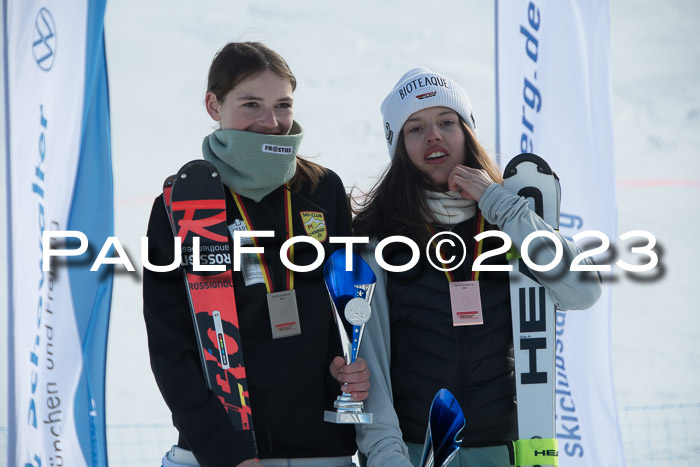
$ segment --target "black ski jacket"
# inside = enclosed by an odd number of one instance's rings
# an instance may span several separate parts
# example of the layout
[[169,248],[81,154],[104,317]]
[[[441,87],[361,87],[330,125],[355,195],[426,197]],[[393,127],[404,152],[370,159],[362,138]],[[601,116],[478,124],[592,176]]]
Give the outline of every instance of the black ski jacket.
[[[480,271],[479,283],[484,325],[453,326],[447,275],[427,263],[425,248],[419,248],[422,256],[417,265],[405,272],[388,272],[378,266],[376,238],[361,250],[361,255],[378,276],[372,303],[372,314],[366,327],[360,352],[371,370],[370,380],[372,387],[364,408],[374,414],[374,430],[360,429],[357,436],[360,449],[369,455],[368,465],[386,465],[405,460],[405,452],[400,445],[401,440],[423,444],[431,400],[439,389],[447,387],[457,398],[467,419],[463,446],[471,447],[503,444],[516,437],[516,413],[509,273]],[[549,272],[529,272],[545,289],[557,310],[585,309],[593,305],[602,293],[600,279],[594,271],[575,272],[569,270],[574,258],[580,254],[580,249],[556,231],[529,208],[528,201],[494,183],[486,189],[478,204],[484,219],[506,235],[519,247],[533,231],[546,231],[557,236],[562,248],[562,255],[557,266]],[[453,274],[456,281],[470,280],[475,231],[473,218],[451,226],[467,245],[466,260]],[[541,242],[530,244],[529,251],[535,264],[548,264],[555,256],[555,243],[540,237]],[[410,256],[407,247],[396,242],[384,249],[383,258],[391,265],[406,265]],[[505,244],[502,240],[492,237],[484,240],[483,252],[492,252]],[[482,264],[505,264],[505,258],[501,255],[488,258]],[[462,257],[460,247],[455,251],[444,251],[443,258]],[[383,408],[393,403],[396,415]],[[437,264],[432,246],[432,263]],[[588,257],[585,264],[594,264]]]
[[[328,372],[332,357],[343,354],[320,267],[309,273],[295,273],[295,288],[302,334],[273,340],[264,284],[245,285],[241,271],[232,273],[257,447],[260,458],[352,456],[356,450],[353,425],[338,425],[323,422],[323,411],[331,408],[341,388]],[[206,387],[181,269],[166,273],[157,273],[144,269],[143,287],[144,315],[147,328],[151,367],[160,390],[172,414],[173,422],[179,433],[178,446],[191,450],[202,467],[234,466],[246,459],[254,457],[250,433],[235,432],[223,407],[213,392]],[[330,236],[347,236],[351,234],[349,205],[343,184],[335,173],[328,171],[312,195],[307,187],[291,195],[294,235],[307,235],[302,213],[322,213],[326,236],[322,240],[326,257],[339,246],[328,242]],[[285,269],[279,259],[279,249],[285,239],[285,220],[281,187],[263,198],[259,203],[243,197],[254,230],[274,230],[275,238],[259,238],[277,292],[283,289]],[[148,226],[149,258],[152,264],[171,264],[173,252],[173,236],[161,195],[154,202]],[[307,265],[316,260],[317,252],[310,244],[296,243],[294,264]],[[227,190],[227,225],[241,218],[229,190]],[[324,227],[314,224],[316,234],[323,238]]]
[[[387,293],[390,309],[391,335],[391,376],[395,409],[405,441],[423,444],[431,402],[438,389],[446,388],[455,395],[468,422],[463,432],[465,447],[503,444],[517,437],[517,421],[508,276],[505,272],[481,272],[479,278],[484,324],[473,326],[453,326],[448,281],[445,273],[433,268],[423,256],[418,265],[406,272],[387,274]],[[467,259],[461,268],[453,272],[455,281],[470,280],[474,242],[474,223],[473,218],[455,226],[453,231],[463,238],[467,247]],[[390,264],[406,264],[411,257],[407,248],[399,247],[388,255]],[[506,264],[505,256],[490,259],[484,264]],[[445,258],[454,253],[445,251]]]

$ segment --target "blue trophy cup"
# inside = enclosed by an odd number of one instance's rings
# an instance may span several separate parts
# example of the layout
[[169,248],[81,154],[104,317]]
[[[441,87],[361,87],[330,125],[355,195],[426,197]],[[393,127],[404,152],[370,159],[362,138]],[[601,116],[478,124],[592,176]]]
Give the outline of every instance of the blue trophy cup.
[[463,412],[454,396],[446,389],[440,389],[435,396],[431,405],[425,442],[420,467],[442,467],[448,464],[457,453],[462,443],[462,438],[461,434],[466,422]]
[[[364,260],[358,255],[351,251],[347,252],[343,249],[339,249],[329,256],[324,266],[324,277],[326,285],[332,304],[335,320],[339,333],[344,356],[348,365],[356,360],[365,324],[369,319],[371,312],[370,304],[376,281],[376,276]],[[372,414],[363,412],[363,401],[352,401],[350,394],[342,393],[334,403],[335,411],[324,411],[324,421],[335,423],[372,423]],[[352,340],[348,335],[338,310],[342,310],[347,321],[352,327]]]

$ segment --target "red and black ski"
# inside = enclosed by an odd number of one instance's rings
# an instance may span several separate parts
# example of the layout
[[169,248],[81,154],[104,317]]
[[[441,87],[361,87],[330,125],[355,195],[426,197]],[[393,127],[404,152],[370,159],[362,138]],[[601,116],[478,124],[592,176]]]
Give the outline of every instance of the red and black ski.
[[[175,238],[180,236],[182,243],[182,254],[181,267],[183,271],[206,381],[209,388],[214,391],[225,408],[236,431],[253,430],[252,418],[233,285],[231,255],[226,218],[225,192],[217,171],[213,165],[203,160],[196,160],[185,164],[175,176],[167,177],[163,187],[163,197]],[[195,243],[196,236],[199,240],[198,252]]]

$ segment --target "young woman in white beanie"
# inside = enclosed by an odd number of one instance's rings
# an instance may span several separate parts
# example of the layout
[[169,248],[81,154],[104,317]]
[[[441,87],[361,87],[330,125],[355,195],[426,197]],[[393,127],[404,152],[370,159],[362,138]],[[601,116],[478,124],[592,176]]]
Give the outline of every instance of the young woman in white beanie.
[[[360,351],[372,371],[370,379],[372,391],[365,403],[366,411],[374,413],[375,423],[358,428],[358,444],[369,466],[417,465],[421,456],[431,401],[438,390],[445,387],[455,395],[467,418],[462,448],[451,466],[510,466],[508,444],[518,436],[508,272],[480,272],[476,299],[481,302],[483,324],[455,327],[455,312],[451,307],[450,282],[474,280],[475,234],[486,229],[498,229],[508,234],[517,247],[529,233],[539,230],[554,232],[564,246],[564,256],[558,267],[547,273],[532,272],[560,310],[589,308],[602,293],[596,272],[570,272],[565,268],[580,251],[532,211],[524,199],[504,190],[498,168],[477,140],[476,126],[469,100],[463,89],[448,77],[419,66],[403,76],[381,105],[391,164],[364,202],[354,221],[354,236],[369,236],[372,240],[362,254],[378,276],[370,317]],[[406,272],[388,272],[379,267],[374,256],[377,241],[399,234],[415,241],[420,250],[420,260]],[[466,246],[466,261],[449,275],[431,265],[425,247],[432,235],[445,231],[458,235]],[[406,244],[391,243],[381,255],[391,265],[407,265],[414,254]],[[546,265],[554,256],[554,248],[544,248],[537,262]],[[486,238],[483,252],[503,245],[500,239],[491,244]],[[505,254],[492,259],[488,264],[506,264]],[[442,250],[443,259],[460,252]]]

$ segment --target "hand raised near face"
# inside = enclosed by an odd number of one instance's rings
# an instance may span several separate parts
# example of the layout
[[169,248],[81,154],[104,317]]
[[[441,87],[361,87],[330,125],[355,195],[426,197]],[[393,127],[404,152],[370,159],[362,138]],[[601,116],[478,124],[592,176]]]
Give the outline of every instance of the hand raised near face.
[[448,186],[451,191],[459,192],[462,198],[474,200],[478,202],[481,198],[488,186],[494,183],[485,170],[481,169],[476,169],[462,165],[458,165],[453,168],[448,177]]

